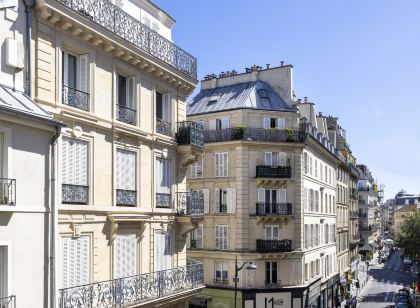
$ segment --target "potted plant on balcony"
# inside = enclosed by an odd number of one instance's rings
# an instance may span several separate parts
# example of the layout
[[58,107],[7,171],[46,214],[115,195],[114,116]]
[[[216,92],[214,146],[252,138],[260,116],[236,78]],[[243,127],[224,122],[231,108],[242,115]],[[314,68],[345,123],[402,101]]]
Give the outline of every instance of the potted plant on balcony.
[[244,133],[246,126],[242,125],[238,126],[236,126],[233,130],[233,139],[236,140],[242,140],[244,136]]
[[287,142],[291,142],[295,141],[295,138],[293,129],[289,128],[285,128],[286,140]]

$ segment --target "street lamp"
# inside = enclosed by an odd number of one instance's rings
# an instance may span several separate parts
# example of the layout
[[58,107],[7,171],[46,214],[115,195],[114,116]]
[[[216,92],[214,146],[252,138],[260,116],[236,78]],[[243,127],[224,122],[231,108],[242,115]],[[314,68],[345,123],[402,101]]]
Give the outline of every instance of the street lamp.
[[242,270],[246,264],[245,270],[253,270],[257,269],[257,267],[253,262],[247,261],[249,262],[245,262],[239,267],[238,268],[237,259],[237,255],[235,258],[235,269],[234,286],[235,290],[234,291],[234,307],[236,308],[237,306],[237,284],[239,280],[238,274],[240,270]]

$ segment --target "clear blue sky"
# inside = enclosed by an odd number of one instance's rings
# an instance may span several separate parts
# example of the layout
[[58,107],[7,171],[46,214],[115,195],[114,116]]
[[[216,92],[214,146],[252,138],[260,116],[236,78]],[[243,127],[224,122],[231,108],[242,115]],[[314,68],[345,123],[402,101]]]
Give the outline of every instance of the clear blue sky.
[[263,66],[267,63],[277,67],[281,60],[294,66],[294,84],[297,97],[308,96],[316,105],[317,111],[339,117],[340,123],[347,131],[347,139],[359,163],[366,163],[380,183],[385,184],[386,199],[392,197],[402,188],[413,193],[420,193],[420,93],[420,0],[261,0],[257,1],[245,0],[154,0],[177,21],[173,34],[174,42],[198,58],[198,75],[200,79],[207,74],[235,69],[240,72],[246,67],[256,64]]

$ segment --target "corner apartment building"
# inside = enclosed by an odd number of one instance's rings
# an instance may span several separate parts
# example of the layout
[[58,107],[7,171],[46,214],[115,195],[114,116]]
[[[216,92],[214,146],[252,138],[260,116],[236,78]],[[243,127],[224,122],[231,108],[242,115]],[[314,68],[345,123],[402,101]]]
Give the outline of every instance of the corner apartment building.
[[202,265],[191,262],[187,264],[185,243],[187,234],[202,220],[203,200],[202,195],[187,193],[185,177],[187,166],[195,161],[203,151],[202,127],[186,120],[186,98],[194,89],[196,82],[196,59],[171,41],[171,32],[175,21],[165,12],[148,0],[111,2],[106,0],[41,0],[36,2],[33,24],[33,56],[36,61],[32,75],[35,100],[53,114],[54,118],[66,124],[58,141],[57,162],[57,198],[56,211],[58,215],[55,259],[57,272],[55,283],[58,307],[78,307],[84,305],[95,307],[128,306],[145,307],[185,307],[189,298],[202,288]]
[[26,18],[24,2],[15,0],[0,2],[0,43],[1,47],[0,92],[0,250],[0,307],[8,308],[33,307],[48,307],[48,296],[49,216],[50,203],[49,186],[49,177],[51,157],[50,144],[56,136],[57,130],[61,125],[51,115],[38,105],[25,93],[27,68],[25,64],[26,58]]
[[405,190],[400,190],[396,195],[394,199],[390,203],[388,208],[389,212],[389,217],[388,221],[391,223],[389,225],[391,234],[395,235],[399,232],[400,228],[403,218],[402,216],[411,214],[414,210],[420,206],[420,195],[407,193]]
[[[201,90],[189,106],[187,119],[199,122],[204,126],[205,151],[201,158],[189,169],[188,188],[203,192],[205,203],[205,219],[196,231],[190,234],[188,256],[203,262],[206,298],[194,303],[201,307],[235,306],[235,279],[237,283],[237,307],[263,307],[267,302],[288,307],[307,307],[332,306],[333,297],[337,292],[336,248],[335,243],[336,209],[335,205],[336,191],[335,169],[339,162],[334,148],[328,140],[328,135],[318,128],[313,104],[306,101],[296,104],[293,94],[292,65],[284,65],[280,67],[263,69],[256,66],[246,69],[245,73],[230,72],[207,76],[201,83]],[[257,268],[252,271],[245,268],[251,261]]]

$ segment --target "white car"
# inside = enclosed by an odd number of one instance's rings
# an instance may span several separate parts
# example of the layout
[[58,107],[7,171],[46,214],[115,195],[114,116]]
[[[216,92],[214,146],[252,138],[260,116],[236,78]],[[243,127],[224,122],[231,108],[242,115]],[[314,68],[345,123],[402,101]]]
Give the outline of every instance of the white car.
[[407,258],[404,258],[403,263],[404,264],[408,265],[412,265],[412,263],[413,263],[411,259]]

